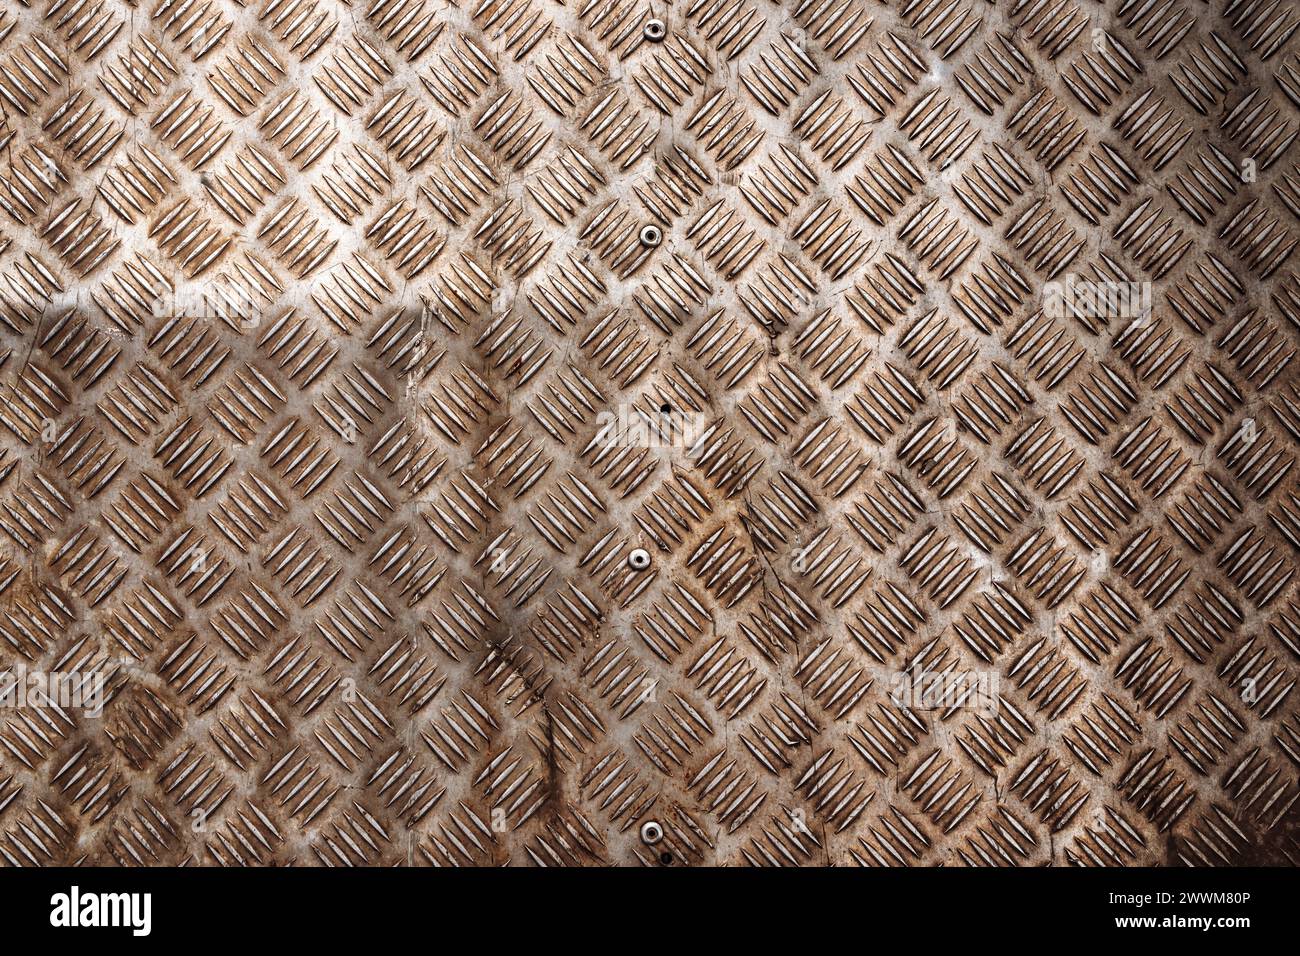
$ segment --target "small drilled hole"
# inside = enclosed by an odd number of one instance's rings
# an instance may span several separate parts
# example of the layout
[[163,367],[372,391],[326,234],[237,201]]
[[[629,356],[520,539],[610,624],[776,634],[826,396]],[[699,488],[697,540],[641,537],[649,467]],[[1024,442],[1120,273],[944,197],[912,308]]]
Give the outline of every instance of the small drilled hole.
[[671,414],[672,410],[672,406],[668,403],[665,403],[660,406],[660,410],[661,414],[667,415]]
[[672,864],[674,859],[672,854],[666,851],[661,853],[659,859],[661,864],[666,866]]

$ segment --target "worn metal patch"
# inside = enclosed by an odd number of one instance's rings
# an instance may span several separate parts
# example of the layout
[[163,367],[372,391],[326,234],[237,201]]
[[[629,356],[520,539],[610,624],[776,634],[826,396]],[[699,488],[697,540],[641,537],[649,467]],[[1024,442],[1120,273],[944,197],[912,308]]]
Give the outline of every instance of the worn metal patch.
[[1300,665],[1299,277],[1300,16],[1291,4],[872,0],[475,0],[16,0],[0,11],[0,849],[9,865],[1216,865],[1297,862]]

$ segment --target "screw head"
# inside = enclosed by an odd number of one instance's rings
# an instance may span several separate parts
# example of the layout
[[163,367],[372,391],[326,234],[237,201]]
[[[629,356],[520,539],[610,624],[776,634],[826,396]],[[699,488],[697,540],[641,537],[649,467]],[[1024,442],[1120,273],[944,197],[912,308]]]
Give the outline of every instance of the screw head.
[[649,552],[645,549],[641,548],[636,548],[628,556],[628,565],[634,570],[641,571],[649,567],[651,560]]
[[658,226],[652,225],[647,225],[641,229],[639,236],[641,244],[648,247],[656,247],[662,242],[663,236],[662,230]]
[[649,845],[653,845],[659,842],[663,837],[663,830],[661,825],[656,821],[647,821],[641,827],[640,832],[643,842]]
[[650,42],[659,42],[663,40],[666,35],[666,25],[662,19],[652,18],[645,23],[643,30],[643,35],[646,40]]

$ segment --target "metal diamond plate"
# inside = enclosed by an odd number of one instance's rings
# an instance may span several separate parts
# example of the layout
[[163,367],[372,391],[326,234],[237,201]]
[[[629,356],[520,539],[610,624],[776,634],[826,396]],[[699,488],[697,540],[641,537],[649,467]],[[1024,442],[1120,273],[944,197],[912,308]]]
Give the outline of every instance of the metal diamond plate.
[[1290,3],[923,0],[576,0],[16,0],[0,11],[0,649],[0,853],[9,865],[1225,865],[1299,860],[1300,668],[1300,362],[1300,160],[1300,14]]

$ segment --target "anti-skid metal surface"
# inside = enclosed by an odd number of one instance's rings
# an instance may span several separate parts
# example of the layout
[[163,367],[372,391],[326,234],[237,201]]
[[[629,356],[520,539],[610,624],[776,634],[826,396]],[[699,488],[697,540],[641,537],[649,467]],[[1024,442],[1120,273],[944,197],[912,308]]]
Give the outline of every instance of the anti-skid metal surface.
[[1300,212],[1300,13],[1288,3],[791,0],[482,0],[19,0],[0,11],[0,323],[2,327],[0,665],[24,681],[0,706],[0,853],[9,864],[1205,865],[1296,861],[1300,530],[1300,279],[1293,273]]

